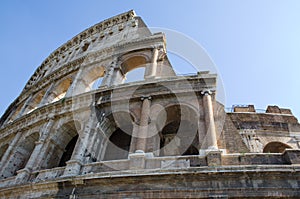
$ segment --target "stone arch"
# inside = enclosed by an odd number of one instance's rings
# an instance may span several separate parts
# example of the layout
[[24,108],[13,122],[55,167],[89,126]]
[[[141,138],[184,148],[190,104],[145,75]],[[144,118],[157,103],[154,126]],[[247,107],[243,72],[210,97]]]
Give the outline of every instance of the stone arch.
[[62,155],[60,159],[60,161],[58,167],[65,166],[66,166],[66,162],[70,160],[72,156],[72,154],[74,150],[79,136],[77,135],[79,134],[76,135],[68,142]]
[[47,97],[47,102],[50,103],[55,102],[65,97],[66,94],[73,81],[73,78],[69,76],[70,77],[65,78],[59,82],[52,88]]
[[156,122],[156,128],[158,129],[160,138],[160,156],[186,155],[197,155],[199,146],[198,131],[198,121],[197,112],[194,111],[194,109],[186,105],[182,105],[176,104],[178,105],[172,105],[168,106],[158,114]]
[[98,86],[101,86],[100,80],[102,82],[103,77],[104,77],[106,72],[106,68],[104,66],[98,65],[96,66],[92,66],[84,70],[76,83],[75,88],[73,89],[75,89],[74,93],[77,94],[90,91],[90,90],[97,89]]
[[131,52],[122,56],[120,60],[121,72],[123,76],[123,81],[121,82],[131,82],[135,81],[144,80],[144,78],[146,74],[146,68],[147,64],[151,62],[149,56],[147,56],[147,53],[143,51],[139,51],[135,52]]
[[24,112],[24,114],[30,113],[31,112],[37,108],[38,108],[38,107],[42,100],[44,96],[46,91],[44,90],[41,91],[34,95],[30,101],[26,106]]
[[45,158],[44,162],[41,167],[43,169],[49,169],[51,168],[65,166],[66,162],[70,160],[76,144],[79,138],[78,132],[81,128],[81,124],[77,121],[75,121],[71,120],[71,121],[66,122],[56,128],[56,131],[54,135],[48,140],[49,144],[47,151],[48,151],[47,155]]
[[[183,116],[186,117],[194,117],[199,119],[200,118],[204,117],[204,115],[203,110],[199,107],[195,106],[191,103],[180,101],[179,103],[178,99],[175,101],[170,103],[169,101],[170,101],[169,99],[165,100],[166,101],[165,105],[164,103],[160,103],[164,101],[163,99],[161,99],[159,100],[161,101],[152,103],[151,108],[151,113],[150,117],[152,118],[156,118],[161,117],[161,114],[171,107],[181,107],[181,106],[185,108],[190,109],[190,112],[184,112],[187,113]],[[172,94],[173,99],[178,97],[174,94]],[[188,113],[195,113],[196,115],[186,114]],[[184,108],[183,110],[185,110]]]
[[26,165],[35,147],[35,142],[39,140],[39,134],[40,133],[36,132],[25,137],[24,139],[20,140],[9,159],[9,160],[4,169],[1,177],[4,178],[10,177],[16,175],[18,170],[23,169]]
[[105,161],[108,160],[127,159],[128,157],[129,152],[131,144],[133,127],[134,123],[134,119],[131,113],[125,112],[114,112],[106,117],[109,122],[110,127],[106,135],[106,142],[104,145],[105,149],[103,154],[103,158],[101,158]]
[[288,145],[284,143],[276,141],[273,142],[268,142],[270,143],[266,144],[263,150],[263,153],[282,153],[286,150],[285,149],[289,148],[293,148]]
[[134,55],[136,56],[132,56],[128,58],[121,63],[122,70],[124,74],[125,74],[137,68],[141,67],[145,67],[146,62],[147,64],[147,58],[146,60],[145,56],[139,55]]

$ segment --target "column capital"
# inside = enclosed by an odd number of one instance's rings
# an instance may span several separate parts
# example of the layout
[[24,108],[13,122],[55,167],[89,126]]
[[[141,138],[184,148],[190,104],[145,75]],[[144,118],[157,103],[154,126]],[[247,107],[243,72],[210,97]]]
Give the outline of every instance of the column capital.
[[150,96],[142,96],[140,97],[141,101],[144,101],[145,99],[152,100],[152,97]]
[[202,90],[201,93],[203,95],[211,95],[212,93],[212,91],[208,89],[204,89],[206,90]]

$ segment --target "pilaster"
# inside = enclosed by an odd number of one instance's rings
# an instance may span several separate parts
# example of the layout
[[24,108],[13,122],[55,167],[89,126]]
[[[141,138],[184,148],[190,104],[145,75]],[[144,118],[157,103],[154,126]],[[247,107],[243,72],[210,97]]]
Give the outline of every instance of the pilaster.
[[212,97],[211,99],[212,92],[208,90],[205,90],[200,93],[203,95],[203,103],[205,114],[205,123],[207,135],[206,137],[208,144],[208,149],[215,150],[219,149],[218,148],[217,141],[216,129],[215,127],[214,114],[213,110]]
[[146,79],[152,79],[156,77],[157,73],[157,61],[159,52],[158,47],[154,47],[152,51],[152,54],[151,63],[147,65],[146,70],[147,77],[146,75],[145,78]]
[[141,97],[142,103],[141,117],[140,121],[139,132],[137,138],[136,148],[136,152],[145,152],[146,148],[147,140],[148,129],[149,125],[148,126],[150,113],[151,100],[150,102],[151,98],[150,96],[146,97]]

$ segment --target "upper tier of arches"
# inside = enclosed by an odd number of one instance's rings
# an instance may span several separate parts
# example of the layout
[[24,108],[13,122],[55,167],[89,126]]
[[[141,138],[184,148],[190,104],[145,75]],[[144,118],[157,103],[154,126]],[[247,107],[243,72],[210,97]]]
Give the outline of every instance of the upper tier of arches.
[[162,33],[156,34],[152,34],[141,19],[135,15],[134,11],[129,11],[106,20],[91,27],[76,36],[53,52],[42,64],[35,72],[26,85],[21,94],[6,111],[0,120],[0,126],[7,123],[12,122],[24,115],[32,112],[42,106],[62,100],[69,97],[103,87],[116,86],[125,83],[166,76],[174,76],[175,74],[166,55],[165,37]]

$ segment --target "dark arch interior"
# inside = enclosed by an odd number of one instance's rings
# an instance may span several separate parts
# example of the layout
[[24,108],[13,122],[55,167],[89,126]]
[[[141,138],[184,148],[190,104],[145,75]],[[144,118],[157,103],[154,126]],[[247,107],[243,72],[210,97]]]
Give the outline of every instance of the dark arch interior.
[[193,145],[192,145],[182,154],[185,155],[199,155],[199,150]]
[[106,152],[104,158],[104,160],[108,160],[127,159],[128,157],[129,150],[130,148],[131,138],[132,126],[128,126],[130,127],[124,129],[118,128],[114,131],[112,135],[110,136],[108,144],[106,148]]
[[60,167],[65,166],[66,166],[66,162],[70,160],[74,149],[77,142],[79,136],[77,134],[76,136],[72,138],[70,142],[69,142],[65,148],[65,152],[63,154],[61,158],[58,166]]
[[271,142],[269,143],[264,147],[263,152],[264,153],[282,153],[286,150],[284,149],[291,148],[291,147],[286,144],[279,142]]
[[41,169],[49,169],[57,167],[61,167],[66,165],[66,162],[70,160],[76,144],[79,137],[77,131],[77,129],[81,129],[81,124],[77,121],[71,121],[69,122],[64,124],[60,126],[57,132],[52,138],[53,142],[47,146],[47,150],[48,152],[41,163]]
[[190,121],[182,120],[183,121],[177,120],[175,120],[166,125],[162,130],[160,134],[161,137],[160,142],[160,156],[175,155],[198,155],[199,153],[197,147],[198,149],[197,133],[195,133],[197,130],[194,126]]

